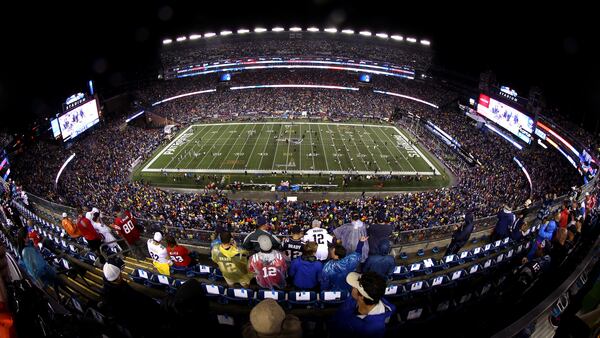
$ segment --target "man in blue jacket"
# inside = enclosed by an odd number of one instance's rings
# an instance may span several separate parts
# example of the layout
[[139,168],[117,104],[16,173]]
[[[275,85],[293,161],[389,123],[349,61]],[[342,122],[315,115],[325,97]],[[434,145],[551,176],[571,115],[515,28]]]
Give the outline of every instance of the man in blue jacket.
[[363,272],[369,272],[371,271],[376,273],[383,277],[386,281],[389,277],[393,272],[395,267],[395,262],[394,258],[390,255],[391,247],[390,241],[387,239],[382,239],[376,246],[372,246],[367,259],[363,267]]
[[302,290],[312,290],[317,291],[323,267],[323,265],[315,256],[318,246],[316,242],[308,242],[303,247],[302,255],[294,259],[291,263],[289,274],[293,279],[293,283],[296,288]]
[[350,291],[351,287],[346,281],[346,276],[351,272],[355,271],[361,261],[362,250],[365,243],[368,239],[368,237],[362,236],[359,241],[356,250],[348,255],[346,255],[346,249],[341,244],[337,244],[329,250],[329,255],[331,260],[327,262],[323,268],[321,279],[321,290]]
[[362,274],[352,272],[346,277],[346,281],[352,288],[351,295],[338,310],[329,323],[329,330],[332,337],[342,337],[346,338],[355,337],[366,337],[373,338],[384,337],[387,324],[396,311],[395,306],[383,298],[386,286],[386,281],[380,276],[374,272],[370,272]]

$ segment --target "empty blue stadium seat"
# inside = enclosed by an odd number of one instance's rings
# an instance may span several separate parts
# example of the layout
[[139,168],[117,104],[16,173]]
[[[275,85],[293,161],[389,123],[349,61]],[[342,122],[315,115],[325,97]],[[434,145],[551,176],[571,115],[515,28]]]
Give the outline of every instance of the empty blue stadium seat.
[[435,254],[439,253],[439,247],[435,246],[432,248],[432,253]]
[[257,300],[260,301],[266,299],[273,299],[277,301],[278,302],[282,302],[286,301],[286,294],[284,291],[278,290],[261,290],[263,289],[257,291]]
[[419,249],[417,252],[417,256],[421,257],[424,256],[424,251],[423,249]]
[[214,273],[214,268],[211,267],[206,265],[202,265],[198,264],[187,270],[186,275],[188,278],[197,277],[202,277],[207,278],[212,274]]
[[145,285],[150,278],[151,278],[153,274],[152,273],[142,269],[135,269],[130,275],[131,278],[134,282]]
[[392,279],[398,280],[412,277],[412,273],[409,272],[406,267],[402,266],[396,266],[393,272],[392,273]]
[[319,301],[323,308],[324,307],[333,304],[340,304],[345,302],[348,297],[348,292],[342,291],[321,291],[319,295]]
[[161,289],[162,290],[166,290],[172,286],[173,280],[171,277],[165,275],[159,274],[154,274],[148,278],[147,285],[153,288]]
[[250,304],[254,301],[255,291],[251,289],[243,288],[229,288],[225,290],[225,294],[224,296],[228,301],[233,302]]
[[305,306],[311,306],[316,304],[318,300],[316,292],[310,291],[290,291],[287,295],[287,301],[290,305]]
[[400,259],[404,260],[408,259],[408,254],[405,252],[401,252],[400,255]]
[[394,298],[403,296],[406,292],[404,285],[400,284],[391,284],[389,285],[388,285],[385,291],[385,297]]
[[205,292],[206,297],[217,298],[221,299],[224,295],[225,293],[225,289],[223,286],[215,284],[211,284],[201,283],[202,288]]

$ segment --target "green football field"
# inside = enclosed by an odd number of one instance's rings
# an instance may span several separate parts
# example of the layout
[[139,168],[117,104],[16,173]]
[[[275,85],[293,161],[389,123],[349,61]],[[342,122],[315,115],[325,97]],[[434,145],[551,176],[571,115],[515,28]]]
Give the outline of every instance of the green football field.
[[226,123],[195,124],[185,128],[166,145],[157,151],[141,169],[142,174],[160,173],[164,175],[172,173],[240,175],[259,174],[314,175],[312,174],[333,175],[360,174],[368,175],[439,176],[440,172],[418,148],[412,144],[403,132],[395,126],[388,125],[315,122],[286,122]]

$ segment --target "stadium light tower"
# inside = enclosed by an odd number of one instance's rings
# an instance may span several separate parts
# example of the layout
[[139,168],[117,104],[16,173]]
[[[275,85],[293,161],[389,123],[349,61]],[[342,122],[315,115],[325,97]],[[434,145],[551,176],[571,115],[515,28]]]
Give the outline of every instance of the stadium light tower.
[[220,35],[223,36],[231,35],[232,33],[232,31],[228,30],[224,30],[220,32]]
[[426,46],[430,46],[430,41],[428,40],[421,40],[420,42],[421,44]]
[[416,43],[417,41],[417,39],[412,37],[407,37],[406,40],[407,41],[411,43]]
[[354,30],[349,29],[345,29],[341,31],[343,32],[341,33],[348,34],[354,34]]
[[254,29],[254,32],[257,33],[262,33],[267,31],[267,29],[266,28],[258,27]]
[[250,30],[246,29],[238,29],[237,32],[239,34],[245,34],[250,32]]
[[299,27],[292,27],[288,30],[292,32],[298,32],[303,30]]
[[324,31],[328,33],[336,33],[338,30],[336,28],[332,27],[328,28],[325,28]]
[[365,36],[370,36],[373,34],[369,31],[360,31],[359,34]]
[[307,31],[312,32],[319,32],[319,28],[315,27],[309,27],[308,29],[307,27]]
[[216,33],[212,32],[207,32],[209,33],[205,33],[204,36],[206,38],[208,38],[216,36]]
[[380,38],[387,39],[389,37],[388,34],[384,33],[377,33],[376,36]]
[[163,45],[171,44],[173,41],[172,39],[164,39],[163,41]]
[[188,37],[182,36],[175,39],[177,40],[175,41],[180,42],[185,41],[187,38]]
[[404,40],[403,36],[399,35],[393,35],[392,34],[391,39],[398,41],[402,41]]
[[282,27],[275,27],[271,29],[274,32],[283,32],[284,30],[284,28]]
[[202,37],[202,35],[200,34],[193,34],[189,36],[189,40],[196,40]]

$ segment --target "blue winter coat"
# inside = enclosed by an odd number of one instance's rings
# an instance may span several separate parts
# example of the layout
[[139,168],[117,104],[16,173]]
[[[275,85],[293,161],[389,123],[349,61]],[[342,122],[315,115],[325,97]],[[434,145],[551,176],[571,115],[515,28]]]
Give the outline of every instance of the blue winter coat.
[[305,290],[312,289],[318,286],[321,276],[323,268],[323,264],[313,256],[306,257],[304,256],[300,256],[292,260],[290,268],[289,274],[293,279],[293,283],[296,288]]
[[363,267],[363,273],[372,271],[387,279],[391,274],[394,270],[395,266],[395,261],[393,257],[389,255],[391,247],[389,240],[384,239],[380,241],[376,247],[371,247],[369,255]]
[[382,298],[381,302],[385,311],[378,314],[368,315],[363,318],[358,317],[357,304],[353,298],[349,297],[338,310],[329,323],[331,337],[342,337],[346,338],[359,337],[377,338],[384,337],[386,328],[386,323],[394,314],[396,310],[395,306]]

